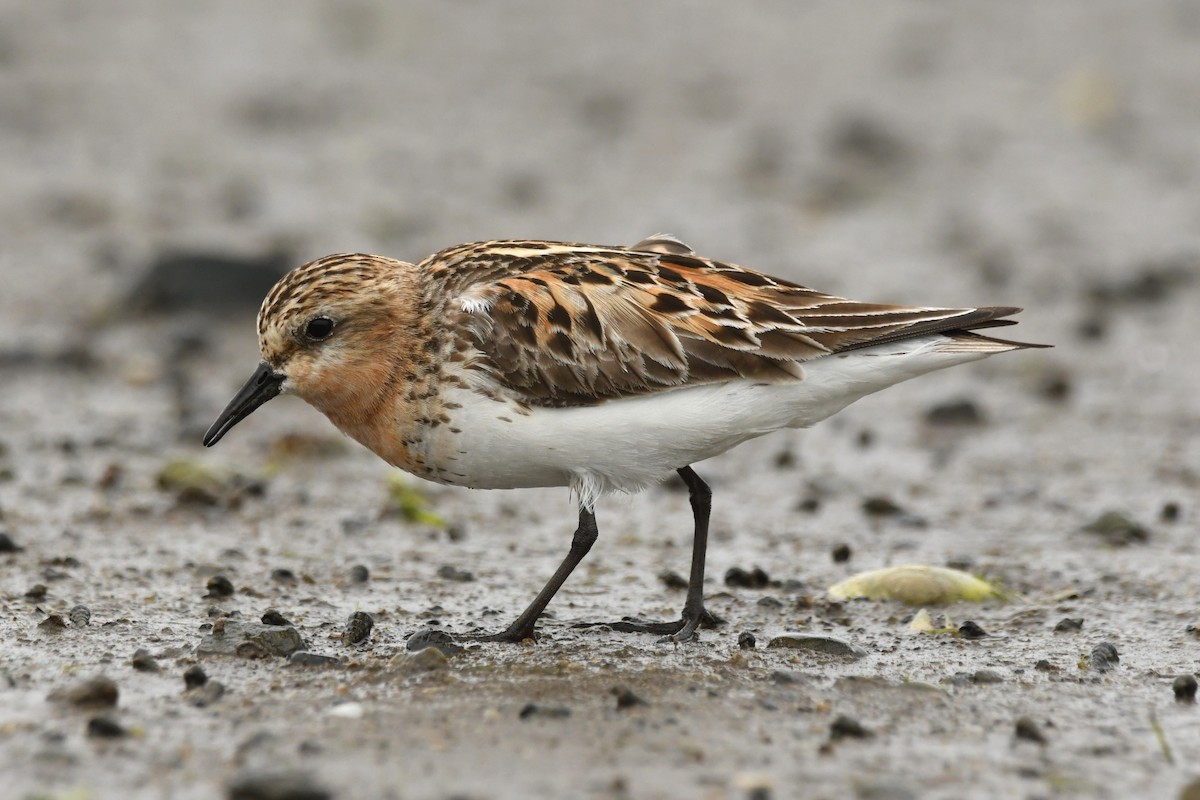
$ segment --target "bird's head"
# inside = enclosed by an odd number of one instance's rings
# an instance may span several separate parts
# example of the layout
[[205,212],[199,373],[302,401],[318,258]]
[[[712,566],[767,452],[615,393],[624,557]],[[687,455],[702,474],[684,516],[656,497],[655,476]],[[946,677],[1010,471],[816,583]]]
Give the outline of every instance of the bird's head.
[[341,254],[324,257],[295,269],[279,281],[266,296],[259,312],[257,325],[262,362],[205,434],[204,445],[213,446],[234,426],[260,406],[280,394],[295,394],[323,412],[344,429],[361,422],[377,409],[378,403],[403,355],[404,326],[415,298],[413,265],[382,257],[362,254]]

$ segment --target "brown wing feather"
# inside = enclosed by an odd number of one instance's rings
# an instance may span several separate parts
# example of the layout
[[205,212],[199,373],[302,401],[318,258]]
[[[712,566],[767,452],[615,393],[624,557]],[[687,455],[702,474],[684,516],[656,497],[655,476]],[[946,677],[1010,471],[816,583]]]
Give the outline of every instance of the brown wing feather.
[[802,362],[839,352],[922,335],[1007,324],[1002,318],[1019,310],[1005,307],[970,309],[921,308],[854,302],[735,265],[709,261],[663,245],[645,250],[540,242],[489,242],[462,246],[433,256],[422,265],[435,281],[456,298],[446,312],[473,332],[471,345],[480,355],[467,365],[486,372],[530,403],[546,405],[579,405],[613,397],[647,394],[679,386],[737,379],[776,382],[801,379]]

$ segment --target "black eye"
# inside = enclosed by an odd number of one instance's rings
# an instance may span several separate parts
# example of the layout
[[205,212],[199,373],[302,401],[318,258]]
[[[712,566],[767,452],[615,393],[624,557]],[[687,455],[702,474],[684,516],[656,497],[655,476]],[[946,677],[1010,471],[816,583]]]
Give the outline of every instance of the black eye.
[[332,333],[334,329],[334,322],[330,318],[324,317],[317,317],[308,322],[304,331],[304,335],[309,339],[315,341],[320,341],[329,337]]

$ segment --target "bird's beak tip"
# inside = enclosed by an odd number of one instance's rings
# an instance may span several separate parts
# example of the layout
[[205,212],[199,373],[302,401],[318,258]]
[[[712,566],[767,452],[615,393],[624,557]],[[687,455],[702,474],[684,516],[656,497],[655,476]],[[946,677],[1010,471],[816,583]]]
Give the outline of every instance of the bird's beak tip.
[[238,392],[207,431],[202,441],[205,447],[213,447],[235,425],[259,407],[276,396],[281,392],[284,376],[278,373],[266,362],[260,364],[254,373]]

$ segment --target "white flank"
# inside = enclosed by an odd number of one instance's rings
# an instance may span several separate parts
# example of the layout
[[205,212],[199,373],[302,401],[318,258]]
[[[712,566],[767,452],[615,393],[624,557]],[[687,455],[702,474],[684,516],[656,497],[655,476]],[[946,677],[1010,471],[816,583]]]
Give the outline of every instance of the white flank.
[[612,491],[635,492],[664,479],[676,469],[716,455],[740,443],[780,429],[809,427],[868,394],[928,372],[976,360],[1012,348],[998,343],[965,345],[939,334],[856,350],[803,363],[804,379],[788,383],[767,384],[740,381],[691,387],[577,408],[533,408],[525,413],[467,390],[456,390],[447,398],[464,406],[454,415],[459,434],[439,433],[431,444],[435,463],[452,464],[450,471],[462,476],[447,481],[476,488],[515,488],[569,485],[589,508],[599,496]]

